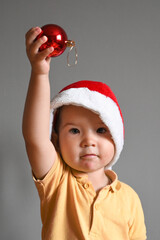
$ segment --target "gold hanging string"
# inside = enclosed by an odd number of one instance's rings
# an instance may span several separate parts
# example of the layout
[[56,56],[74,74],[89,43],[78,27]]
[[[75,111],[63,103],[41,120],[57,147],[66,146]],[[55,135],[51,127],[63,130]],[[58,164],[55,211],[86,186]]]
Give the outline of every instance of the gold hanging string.
[[[70,67],[76,65],[78,61],[78,55],[76,45],[74,41],[72,40],[68,40],[66,41],[67,47],[71,47],[70,48],[67,55],[67,66]],[[74,47],[75,53],[75,60],[74,64],[70,64],[69,58],[70,56],[70,52],[71,52]]]

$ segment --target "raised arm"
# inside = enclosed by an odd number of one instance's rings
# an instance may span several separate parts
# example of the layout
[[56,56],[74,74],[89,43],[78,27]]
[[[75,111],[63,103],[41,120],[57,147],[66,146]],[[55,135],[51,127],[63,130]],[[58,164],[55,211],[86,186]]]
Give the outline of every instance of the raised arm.
[[39,47],[47,40],[46,36],[36,40],[36,38],[42,30],[38,28],[33,28],[27,32],[26,37],[26,48],[27,54],[31,64],[31,74],[30,81],[28,89],[24,111],[23,120],[23,134],[30,163],[35,176],[38,178],[43,178],[51,168],[55,160],[56,156],[56,152],[54,147],[50,140],[49,132],[50,116],[50,87],[49,78],[50,60],[47,56],[54,50],[52,47],[45,50],[39,53]]

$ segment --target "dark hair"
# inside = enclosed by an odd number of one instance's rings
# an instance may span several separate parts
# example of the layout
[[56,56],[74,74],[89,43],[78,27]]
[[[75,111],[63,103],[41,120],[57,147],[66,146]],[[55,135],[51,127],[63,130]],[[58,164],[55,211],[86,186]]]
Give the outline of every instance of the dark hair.
[[60,119],[60,115],[62,107],[61,107],[59,108],[58,108],[54,114],[52,125],[51,140],[51,141],[53,144],[57,152],[59,152],[59,146],[58,137],[59,133]]
[[54,116],[52,126],[52,132],[55,132],[57,135],[59,133],[60,119],[60,114],[63,107],[64,106],[57,108],[55,114],[54,112]]

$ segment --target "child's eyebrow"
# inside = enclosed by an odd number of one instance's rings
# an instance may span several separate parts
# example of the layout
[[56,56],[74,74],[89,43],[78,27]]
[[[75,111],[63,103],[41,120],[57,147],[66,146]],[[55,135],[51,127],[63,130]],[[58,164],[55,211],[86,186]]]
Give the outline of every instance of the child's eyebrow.
[[102,125],[106,127],[107,127],[103,121],[100,121],[95,124],[100,125]]
[[76,126],[76,124],[71,122],[67,122],[69,123],[65,123],[65,124],[61,126],[62,129],[69,126]]

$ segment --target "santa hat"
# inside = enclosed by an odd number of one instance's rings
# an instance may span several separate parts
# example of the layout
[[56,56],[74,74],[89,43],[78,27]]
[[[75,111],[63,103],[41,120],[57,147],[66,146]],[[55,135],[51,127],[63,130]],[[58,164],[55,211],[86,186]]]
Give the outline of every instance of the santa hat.
[[[81,106],[90,110],[98,114],[101,119],[104,123],[109,129],[116,148],[114,157],[110,164],[106,168],[113,166],[117,161],[119,157],[123,147],[124,141],[124,124],[122,115],[120,107],[116,98],[110,87],[105,84],[101,82],[89,81],[83,81],[76,82],[69,85],[64,88],[55,96],[51,102],[51,111],[54,112],[58,108],[64,105],[72,105]],[[53,122],[55,121],[50,120]],[[52,130],[52,125],[51,128]]]

